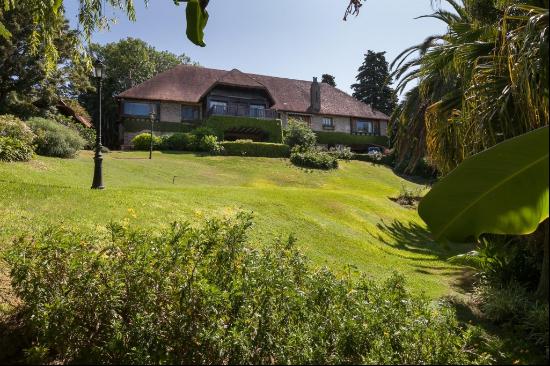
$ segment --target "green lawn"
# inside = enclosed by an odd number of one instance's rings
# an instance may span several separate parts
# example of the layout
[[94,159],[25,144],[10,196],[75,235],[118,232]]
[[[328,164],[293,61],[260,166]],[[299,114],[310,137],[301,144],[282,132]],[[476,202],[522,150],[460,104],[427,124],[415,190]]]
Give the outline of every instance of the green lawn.
[[445,258],[468,248],[447,248],[432,242],[415,210],[403,208],[388,198],[399,194],[403,185],[413,190],[420,187],[396,176],[390,169],[363,162],[342,162],[338,171],[308,171],[296,168],[285,159],[196,156],[192,154],[168,154],[155,152],[151,161],[144,152],[113,152],[104,156],[104,178],[107,189],[103,191],[90,190],[94,163],[91,152],[82,152],[77,159],[60,159],[39,157],[28,163],[0,163],[0,239],[5,246],[10,238],[24,230],[33,231],[49,223],[61,223],[68,226],[76,225],[87,230],[101,230],[110,221],[127,221],[131,224],[154,228],[180,219],[198,223],[209,215],[229,214],[240,209],[254,211],[255,224],[250,238],[259,244],[269,242],[278,237],[294,233],[305,254],[317,265],[327,265],[337,271],[343,271],[348,264],[374,278],[383,278],[396,269],[406,276],[412,289],[425,292],[431,298],[454,292],[464,270],[446,262]]

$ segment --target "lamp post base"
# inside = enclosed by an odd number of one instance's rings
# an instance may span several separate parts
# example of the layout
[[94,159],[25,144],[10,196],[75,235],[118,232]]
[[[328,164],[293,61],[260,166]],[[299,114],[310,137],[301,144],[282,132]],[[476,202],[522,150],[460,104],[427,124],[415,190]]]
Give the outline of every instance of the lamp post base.
[[98,149],[94,157],[94,173],[93,182],[91,188],[92,189],[103,189],[105,188],[103,184],[102,173],[102,162],[103,160],[102,156],[101,151],[102,150]]

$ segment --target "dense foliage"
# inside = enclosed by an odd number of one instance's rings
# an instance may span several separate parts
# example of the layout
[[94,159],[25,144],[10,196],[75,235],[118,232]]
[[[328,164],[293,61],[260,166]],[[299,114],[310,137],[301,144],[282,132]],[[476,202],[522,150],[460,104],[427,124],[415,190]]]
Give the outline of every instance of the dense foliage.
[[[114,97],[118,94],[180,64],[192,64],[191,59],[184,54],[176,55],[166,51],[160,51],[140,39],[128,38],[104,45],[92,44],[90,50],[105,63],[105,74],[102,91],[103,130],[103,140],[107,146],[112,147],[118,145],[118,127],[117,123],[118,113],[118,104]],[[97,93],[93,92],[81,95],[80,99],[92,116],[97,116]],[[150,125],[145,121],[145,129],[149,129]],[[177,127],[178,124],[171,124]],[[179,130],[176,132],[185,132]]]
[[[139,150],[144,151],[150,150],[151,144],[151,133],[142,133],[133,137],[130,143],[132,144],[135,150]],[[160,137],[153,135],[153,149],[158,150],[161,145],[162,140]]]
[[88,150],[92,150],[95,145],[96,136],[95,129],[86,127],[86,126],[70,117],[66,117],[61,115],[56,115],[52,117],[57,121],[57,122],[74,130],[80,135],[85,142],[83,148]]
[[324,74],[323,73],[321,82],[327,84],[331,86],[336,87],[335,77],[332,75],[328,74]]
[[327,170],[334,169],[338,169],[338,158],[332,154],[328,152],[317,149],[311,148],[313,149],[304,150],[297,148],[293,148],[290,157],[290,161],[295,165],[300,167]]
[[304,151],[315,147],[317,141],[315,133],[302,121],[294,119],[289,119],[287,125],[284,130],[284,143],[290,147],[291,149],[296,147],[297,148]]
[[12,115],[0,115],[0,161],[5,161],[9,162],[14,161],[27,161],[31,159],[33,154],[33,150],[32,143],[35,136],[34,134],[25,123],[18,118]]
[[427,299],[409,294],[402,277],[395,275],[383,283],[375,283],[363,277],[355,281],[349,276],[340,279],[326,269],[312,269],[307,261],[298,251],[292,238],[270,245],[250,246],[246,234],[251,224],[250,215],[242,213],[230,218],[208,219],[201,227],[179,222],[158,233],[111,224],[105,234],[96,233],[88,235],[60,228],[50,228],[31,237],[24,236],[12,245],[4,257],[10,265],[13,287],[23,303],[22,317],[29,325],[35,343],[26,352],[30,362],[65,362],[147,364],[157,363],[186,364],[324,364],[328,363],[419,364],[438,364],[482,362],[473,345],[478,342],[475,328],[464,329],[459,326],[452,310],[444,304],[432,304]]
[[252,128],[259,131],[263,141],[275,143],[281,143],[283,138],[283,132],[282,125],[280,120],[260,120],[247,117],[221,116],[210,116],[206,122],[206,125],[216,131],[216,134],[220,140],[224,140],[226,131],[242,128]]
[[418,163],[425,155],[436,169],[444,175],[452,170],[465,159],[502,141],[548,124],[548,1],[542,0],[519,1],[479,0],[468,0],[461,3],[447,0],[453,11],[440,9],[430,16],[443,22],[449,28],[445,34],[428,38],[423,43],[405,50],[394,63],[394,76],[401,80],[397,90],[402,90],[411,82],[418,82],[418,86],[409,91],[393,117],[397,126],[397,134],[394,138],[399,169],[409,173],[413,171]]
[[83,148],[85,144],[84,139],[74,130],[59,123],[54,120],[37,117],[35,117],[28,120],[27,123],[36,136],[33,142],[36,147],[35,152],[40,155],[65,158],[70,158],[75,157],[79,150]]
[[[14,3],[14,9],[3,12],[0,9],[0,20],[11,33],[11,37],[7,39],[0,36],[0,113],[10,113],[26,119],[30,117],[39,115],[44,116],[55,111],[55,107],[61,98],[72,98],[90,88],[87,65],[82,61],[81,56],[82,51],[78,33],[69,29],[68,23],[62,14],[52,30],[51,41],[55,46],[57,62],[53,65],[48,65],[45,54],[48,50],[46,45],[42,43],[33,43],[32,37],[34,33],[43,31],[43,24],[33,23],[33,15],[36,6],[29,6],[29,0],[19,0]],[[33,47],[36,52],[32,52]]]
[[388,64],[385,58],[385,52],[376,52],[369,50],[365,56],[363,63],[359,68],[356,78],[357,82],[350,87],[353,89],[353,96],[357,99],[388,115],[392,113],[397,103],[397,97],[396,93],[390,86],[392,79],[389,72]]
[[189,133],[183,133],[175,133],[171,135],[162,137],[161,148],[163,150],[186,151],[192,151],[196,148],[197,140],[196,135]]
[[315,132],[317,141],[320,144],[336,145],[339,144],[343,145],[352,146],[363,149],[370,145],[384,146],[388,146],[388,138],[384,136],[352,135],[352,134],[340,132],[327,132],[319,131]]
[[288,145],[282,144],[270,143],[254,142],[251,140],[238,140],[227,142],[229,141],[222,142],[222,147],[223,145],[225,155],[240,156],[262,157],[283,158],[290,156],[290,150]]
[[31,159],[33,155],[33,149],[31,145],[27,144],[20,140],[12,137],[8,137],[0,136],[0,161],[12,162],[15,161],[27,161]]

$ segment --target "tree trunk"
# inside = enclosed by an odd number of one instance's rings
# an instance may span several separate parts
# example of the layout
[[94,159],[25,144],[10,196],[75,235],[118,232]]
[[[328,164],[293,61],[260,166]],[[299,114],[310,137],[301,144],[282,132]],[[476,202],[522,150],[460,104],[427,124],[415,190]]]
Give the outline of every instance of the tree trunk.
[[541,299],[548,301],[549,289],[549,254],[549,221],[548,219],[543,223],[545,232],[544,237],[544,244],[543,261],[540,278],[536,294]]

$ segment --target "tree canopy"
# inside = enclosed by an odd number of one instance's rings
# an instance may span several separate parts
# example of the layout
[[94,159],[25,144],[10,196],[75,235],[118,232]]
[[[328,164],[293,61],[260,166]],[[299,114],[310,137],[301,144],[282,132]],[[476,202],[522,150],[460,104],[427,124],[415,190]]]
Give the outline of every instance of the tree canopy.
[[323,74],[322,77],[322,83],[325,83],[334,87],[336,87],[335,77],[333,75],[327,74]]
[[[79,37],[76,31],[70,30],[66,18],[56,26],[55,35],[51,40],[56,47],[57,59],[53,69],[48,72],[46,64],[45,45],[41,44],[34,46],[30,43],[31,35],[40,27],[33,23],[29,23],[29,19],[32,15],[32,11],[18,5],[14,9],[0,14],[0,20],[10,31],[11,36],[7,38],[0,37],[0,113],[11,113],[23,117],[42,114],[57,103],[60,98],[73,98],[90,88],[87,67],[80,57],[81,50]],[[34,53],[29,51],[34,47],[38,47],[38,52]]]
[[[127,38],[122,40],[104,45],[92,44],[89,49],[104,62],[106,74],[103,80],[103,103],[102,107],[104,120],[106,125],[105,131],[106,143],[111,146],[116,145],[117,131],[115,124],[117,116],[117,105],[114,99],[116,95],[149,79],[162,72],[181,64],[194,64],[186,54],[176,55],[167,51],[159,51],[142,40],[134,38]],[[95,92],[82,94],[80,99],[95,118],[97,111],[97,96]]]
[[356,76],[357,83],[350,86],[354,91],[353,96],[357,99],[372,106],[374,108],[386,114],[391,114],[397,103],[397,97],[395,92],[389,85],[391,81],[388,64],[385,58],[385,52],[376,52],[368,50],[363,63],[359,68],[357,78]]

